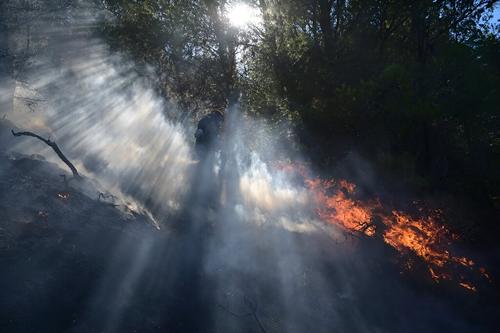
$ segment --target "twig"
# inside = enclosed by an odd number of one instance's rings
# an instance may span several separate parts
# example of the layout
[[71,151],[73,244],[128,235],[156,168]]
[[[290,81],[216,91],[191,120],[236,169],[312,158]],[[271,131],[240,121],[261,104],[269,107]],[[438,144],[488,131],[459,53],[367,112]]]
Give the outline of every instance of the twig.
[[99,191],[98,194],[98,202],[101,198],[105,200],[109,198],[113,200],[114,201],[116,200],[116,196],[114,196],[114,195],[110,193],[106,194],[102,192]]
[[252,316],[257,323],[262,333],[267,333],[267,332],[259,318],[257,312],[257,307],[256,303],[251,300],[245,295],[243,295],[244,300],[249,309],[249,312],[243,313],[237,313],[229,309],[229,307],[224,306],[221,304],[217,303],[217,307],[218,306],[225,311],[231,315],[237,318],[242,318],[250,316]]
[[263,333],[267,333],[267,332],[264,327],[257,314],[257,304],[252,301],[246,296],[244,296],[244,300],[245,300],[247,304],[250,309],[252,315],[255,320],[258,324],[260,329]]
[[99,191],[98,194],[98,201],[101,201],[101,197],[104,200],[110,198],[114,201],[112,202],[108,202],[104,201],[104,203],[110,206],[115,208],[121,206],[120,204],[117,204],[113,202],[116,200],[116,196],[115,196],[112,194],[106,194],[102,192]]
[[38,139],[50,146],[55,152],[62,161],[70,168],[72,172],[74,177],[77,179],[81,179],[81,177],[78,172],[74,165],[69,161],[59,148],[55,142],[48,139],[45,139],[38,135],[31,132],[15,132],[14,130],[10,130],[14,136],[30,136]]

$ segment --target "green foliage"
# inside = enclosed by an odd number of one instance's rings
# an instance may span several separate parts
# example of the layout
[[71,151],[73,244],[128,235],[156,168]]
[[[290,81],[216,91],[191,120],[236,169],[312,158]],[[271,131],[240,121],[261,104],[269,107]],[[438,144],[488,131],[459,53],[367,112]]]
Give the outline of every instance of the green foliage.
[[234,86],[235,74],[236,31],[222,22],[223,1],[176,1],[160,0],[156,1],[106,0],[106,6],[117,18],[104,26],[103,31],[112,45],[120,49],[129,51],[140,64],[153,66],[157,73],[158,85],[165,94],[187,112],[197,112],[203,109],[220,109],[225,107],[226,101]]
[[354,148],[378,163],[380,170],[399,175],[410,184],[427,188],[442,186],[455,190],[470,191],[490,197],[499,197],[500,174],[497,170],[499,163],[500,39],[484,22],[495,1],[477,0],[404,1],[356,0],[299,0],[283,1],[271,0],[247,1],[260,8],[264,19],[260,26],[245,30],[230,27],[224,15],[226,1],[158,1],[107,0],[106,4],[118,19],[104,29],[116,46],[131,51],[138,61],[154,65],[161,79],[159,85],[166,95],[175,99],[187,112],[225,107],[232,91],[238,89],[242,94],[242,104],[247,111],[264,115],[277,122],[296,121],[303,148],[316,151],[319,144],[322,148],[314,156],[324,165],[329,165]]

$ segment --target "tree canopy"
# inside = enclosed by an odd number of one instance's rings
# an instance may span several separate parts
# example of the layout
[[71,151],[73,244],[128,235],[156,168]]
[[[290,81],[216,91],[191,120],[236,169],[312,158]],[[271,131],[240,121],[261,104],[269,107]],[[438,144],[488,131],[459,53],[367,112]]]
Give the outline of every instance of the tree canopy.
[[473,192],[481,196],[497,197],[499,185],[499,131],[498,106],[500,102],[499,29],[488,22],[495,1],[475,0],[412,1],[278,0],[247,1],[261,12],[263,22],[243,29],[229,25],[226,14],[230,1],[155,1],[107,0],[105,4],[117,19],[105,25],[104,30],[116,48],[130,50],[137,60],[154,66],[160,79],[157,85],[187,113],[224,108],[234,91],[241,92],[244,110],[268,117],[274,121],[295,120],[299,139],[304,148],[310,151],[320,164],[329,166],[353,148],[372,159],[383,170],[398,174],[400,181],[426,189],[444,186]]
[[[266,117],[275,123],[294,121],[299,144],[319,164],[327,169],[353,149],[372,160],[382,174],[395,175],[398,182],[426,190],[440,188],[459,190],[498,203],[500,175],[497,170],[500,160],[500,127],[498,114],[500,102],[500,29],[489,21],[496,0],[424,0],[420,1],[340,0],[257,0],[241,1],[258,10],[261,21],[243,26],[230,24],[227,11],[236,1],[214,0],[104,0],[80,1],[8,0],[3,2],[0,16],[2,72],[11,72],[17,79],[29,54],[48,47],[64,34],[49,33],[67,25],[84,12],[81,8],[98,9],[107,18],[93,28],[117,51],[125,51],[135,59],[138,73],[151,77],[162,96],[174,102],[188,118],[215,110],[223,110],[240,96],[241,107],[247,112]],[[47,19],[31,21],[30,15]]]

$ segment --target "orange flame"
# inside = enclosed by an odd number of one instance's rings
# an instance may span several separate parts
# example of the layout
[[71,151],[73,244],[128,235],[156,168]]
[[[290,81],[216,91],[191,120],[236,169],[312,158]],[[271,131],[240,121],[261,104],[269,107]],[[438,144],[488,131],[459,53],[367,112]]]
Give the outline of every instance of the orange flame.
[[[372,215],[372,209],[357,202],[348,196],[353,194],[355,189],[355,185],[344,180],[336,182],[332,181],[322,181],[319,179],[312,179],[305,182],[311,190],[318,205],[317,210],[318,215],[321,219],[333,224],[339,225],[348,231],[359,232],[363,233],[368,236],[373,236],[375,233],[375,227],[371,223]],[[333,188],[333,192],[330,196],[328,194]]]
[[[374,203],[367,203],[355,199],[354,195],[356,185],[345,180],[326,180],[310,177],[304,165],[283,164],[277,166],[284,171],[298,173],[304,180],[305,184],[311,192],[316,204],[316,212],[321,220],[339,226],[348,232],[362,234],[373,238],[379,232],[384,242],[405,256],[414,255],[421,259],[427,266],[431,278],[436,282],[443,280],[453,280],[453,266],[466,268],[472,270],[476,264],[470,258],[453,256],[447,248],[458,236],[450,231],[443,225],[437,222],[441,219],[442,213],[439,209],[425,216],[415,218],[400,211],[393,210],[389,214],[380,204],[378,200]],[[469,282],[463,281],[463,276],[458,277],[460,287],[476,292],[476,287]],[[378,217],[381,221],[381,231],[377,231],[374,221],[374,217]],[[479,271],[480,275],[491,280],[485,269],[481,267]],[[411,257],[406,262],[405,267],[412,269]]]
[[443,267],[452,258],[447,250],[442,250],[440,242],[445,237],[448,232],[444,227],[437,224],[432,217],[421,218],[413,219],[401,212],[393,211],[391,216],[384,216],[382,220],[387,227],[383,235],[384,241],[399,252],[410,251],[420,257],[425,261],[439,267]]

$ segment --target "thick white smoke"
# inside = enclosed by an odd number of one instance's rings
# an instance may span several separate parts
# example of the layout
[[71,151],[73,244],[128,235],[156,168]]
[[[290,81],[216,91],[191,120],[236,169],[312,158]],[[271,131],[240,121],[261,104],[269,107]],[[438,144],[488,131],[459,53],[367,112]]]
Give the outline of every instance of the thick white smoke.
[[[136,75],[132,64],[119,56],[110,54],[105,45],[100,41],[87,39],[70,42],[65,46],[77,50],[71,58],[66,58],[58,67],[48,59],[38,59],[38,63],[30,71],[26,80],[30,86],[18,84],[16,91],[17,98],[13,114],[6,115],[19,129],[33,131],[56,142],[82,173],[99,181],[110,193],[131,195],[152,209],[165,211],[178,209],[183,195],[186,191],[188,169],[193,162],[188,134],[189,125],[177,123],[166,118],[165,114],[176,114],[176,109],[159,98],[143,79]],[[19,139],[20,144],[12,149],[22,152],[42,154],[55,162],[61,163],[48,147],[31,139]],[[35,98],[41,101],[30,111],[24,101]]]
[[[102,41],[81,36],[60,48],[73,50],[71,58],[66,55],[56,66],[51,58],[39,57],[29,71],[25,83],[18,83],[16,90],[17,97],[14,112],[6,116],[20,129],[33,131],[56,142],[82,173],[98,181],[104,189],[132,205],[146,207],[161,218],[193,204],[193,199],[184,197],[193,188],[211,186],[209,178],[218,177],[223,190],[215,200],[225,208],[236,211],[241,218],[258,224],[273,223],[294,231],[311,231],[310,216],[310,199],[305,188],[293,183],[287,174],[276,168],[277,161],[286,157],[286,147],[280,146],[271,127],[261,121],[244,116],[235,105],[227,110],[220,154],[208,171],[200,168],[192,152],[194,127],[192,121],[178,122],[179,113],[174,104],[166,102],[156,94],[151,86],[135,72],[133,63],[119,55],[111,53]],[[41,154],[64,167],[48,146],[24,137],[13,149],[24,153]],[[25,103],[28,99],[40,101],[32,106]],[[194,175],[203,171],[205,176]]]

